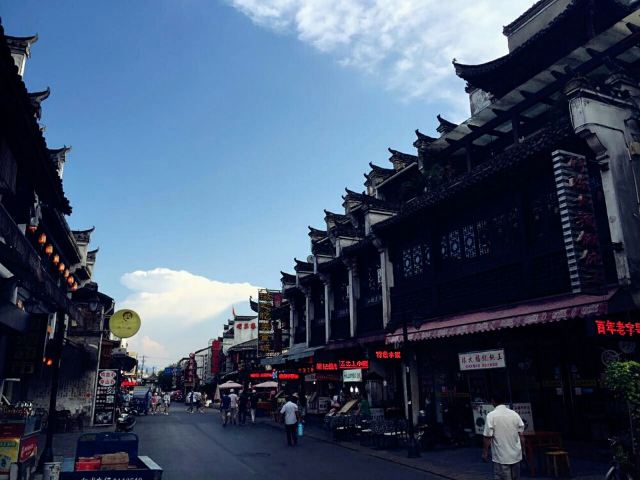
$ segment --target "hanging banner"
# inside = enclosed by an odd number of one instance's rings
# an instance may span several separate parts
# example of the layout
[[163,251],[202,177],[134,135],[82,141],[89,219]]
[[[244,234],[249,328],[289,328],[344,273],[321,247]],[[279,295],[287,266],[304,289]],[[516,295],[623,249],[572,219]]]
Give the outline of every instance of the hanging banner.
[[98,378],[96,383],[95,404],[93,418],[93,426],[102,426],[113,425],[115,418],[115,414],[117,387],[118,371],[114,369],[100,369],[98,372]]
[[464,371],[503,368],[506,366],[505,360],[504,349],[496,349],[483,351],[462,353],[458,354],[460,370]]

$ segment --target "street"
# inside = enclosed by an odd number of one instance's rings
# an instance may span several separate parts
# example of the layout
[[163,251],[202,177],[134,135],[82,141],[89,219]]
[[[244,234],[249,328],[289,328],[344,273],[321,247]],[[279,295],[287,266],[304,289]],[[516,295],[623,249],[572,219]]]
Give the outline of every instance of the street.
[[190,414],[183,412],[183,404],[175,404],[170,416],[152,416],[139,418],[134,432],[140,437],[140,454],[149,456],[164,468],[163,480],[207,480],[220,478],[257,479],[310,479],[327,480],[347,476],[350,480],[363,479],[413,479],[430,477],[425,473],[343,448],[337,445],[304,437],[294,449],[287,446],[284,432],[264,423],[254,425],[221,427],[217,411],[209,411],[205,414]]

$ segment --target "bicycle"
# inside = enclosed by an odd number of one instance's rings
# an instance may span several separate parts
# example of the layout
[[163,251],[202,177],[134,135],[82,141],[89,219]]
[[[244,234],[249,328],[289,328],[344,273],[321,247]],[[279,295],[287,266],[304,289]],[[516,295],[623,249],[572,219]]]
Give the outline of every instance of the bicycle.
[[630,453],[631,449],[623,443],[622,439],[618,437],[609,438],[609,442],[612,452],[612,457],[611,466],[605,476],[605,480],[633,480],[638,478],[637,472],[630,459]]

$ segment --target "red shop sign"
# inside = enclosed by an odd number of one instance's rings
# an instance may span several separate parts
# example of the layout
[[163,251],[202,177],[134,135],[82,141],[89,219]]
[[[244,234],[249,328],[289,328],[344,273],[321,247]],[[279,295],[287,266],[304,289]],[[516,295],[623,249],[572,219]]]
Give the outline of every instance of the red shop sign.
[[401,353],[401,351],[397,350],[376,350],[375,353],[375,358],[377,359],[388,360],[386,359],[392,360],[402,359]]
[[341,359],[336,362],[317,362],[315,366],[315,371],[334,371],[350,369],[369,369],[369,360],[364,359],[360,360],[345,360]]
[[278,380],[296,380],[300,378],[300,375],[296,373],[278,373]]
[[268,378],[270,379],[273,378],[273,374],[269,372],[254,372],[249,374],[249,377],[253,379]]
[[596,334],[604,336],[610,336],[627,337],[640,336],[640,322],[636,322],[605,320],[595,320]]

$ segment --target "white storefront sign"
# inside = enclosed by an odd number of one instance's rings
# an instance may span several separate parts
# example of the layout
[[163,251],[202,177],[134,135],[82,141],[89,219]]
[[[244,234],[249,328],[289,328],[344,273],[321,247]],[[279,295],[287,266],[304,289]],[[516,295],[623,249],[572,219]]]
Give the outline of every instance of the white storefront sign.
[[[478,403],[473,403],[472,406],[475,433],[481,435],[484,433],[484,427],[487,414],[495,408],[492,404]],[[524,433],[534,433],[534,427],[532,409],[530,403],[514,403],[512,409],[519,414],[525,425]]]
[[343,382],[347,383],[348,382],[362,382],[362,369],[351,369],[347,370],[343,370]]
[[500,368],[506,368],[504,349],[496,349],[477,352],[458,353],[460,370],[463,371],[478,370]]

